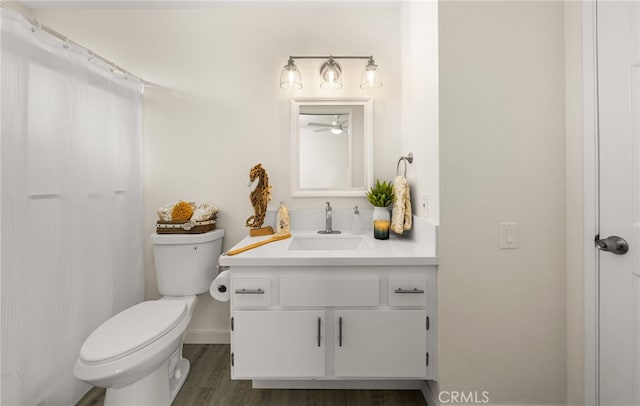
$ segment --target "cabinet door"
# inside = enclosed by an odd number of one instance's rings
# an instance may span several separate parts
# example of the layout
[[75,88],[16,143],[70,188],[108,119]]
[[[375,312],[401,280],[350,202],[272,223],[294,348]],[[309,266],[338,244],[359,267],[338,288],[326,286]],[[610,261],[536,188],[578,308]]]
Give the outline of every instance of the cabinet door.
[[334,369],[335,377],[363,377],[412,378],[425,378],[427,358],[426,349],[426,310],[337,310],[335,313],[336,331]]
[[325,363],[325,312],[321,310],[245,310],[247,311],[233,311],[232,351],[233,355],[232,377],[236,379],[245,378],[295,378],[324,377],[326,372]]

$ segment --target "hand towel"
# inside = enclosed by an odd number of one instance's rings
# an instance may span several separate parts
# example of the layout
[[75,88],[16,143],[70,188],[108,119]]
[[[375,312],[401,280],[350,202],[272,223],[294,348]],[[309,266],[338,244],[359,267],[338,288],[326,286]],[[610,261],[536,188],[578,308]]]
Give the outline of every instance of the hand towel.
[[412,229],[412,217],[409,185],[407,179],[403,176],[397,176],[394,180],[393,184],[394,196],[395,197],[392,212],[391,230],[398,234],[403,234],[403,231]]

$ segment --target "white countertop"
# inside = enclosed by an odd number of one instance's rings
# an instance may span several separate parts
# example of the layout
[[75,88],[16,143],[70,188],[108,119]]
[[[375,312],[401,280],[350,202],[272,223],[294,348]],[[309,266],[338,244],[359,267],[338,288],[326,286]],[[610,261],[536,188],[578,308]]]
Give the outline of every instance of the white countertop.
[[[410,237],[391,235],[388,240],[378,240],[373,237],[371,230],[357,236],[347,232],[338,235],[326,236],[319,235],[314,231],[292,231],[292,238],[269,243],[232,256],[227,256],[225,252],[219,259],[220,266],[367,266],[387,266],[394,265],[413,266],[438,265],[438,260],[435,239],[419,239]],[[332,238],[345,238],[362,237],[364,240],[362,248],[355,250],[289,250],[290,245],[295,237]],[[271,237],[270,235],[259,237],[246,237],[231,249],[237,249]]]

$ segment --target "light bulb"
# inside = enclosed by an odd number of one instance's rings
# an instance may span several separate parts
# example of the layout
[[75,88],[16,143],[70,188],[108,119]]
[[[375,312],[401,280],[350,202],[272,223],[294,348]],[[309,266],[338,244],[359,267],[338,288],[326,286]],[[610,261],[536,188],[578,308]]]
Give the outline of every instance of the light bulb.
[[361,82],[360,87],[363,89],[371,89],[378,88],[382,87],[382,78],[372,57],[370,57],[361,77]]
[[290,57],[281,74],[280,81],[280,87],[285,89],[298,90],[302,88],[302,83],[300,71],[297,68],[292,58]]
[[330,56],[328,61],[322,64],[320,71],[320,74],[322,79],[321,88],[329,90],[338,89],[342,87],[341,76],[341,66]]

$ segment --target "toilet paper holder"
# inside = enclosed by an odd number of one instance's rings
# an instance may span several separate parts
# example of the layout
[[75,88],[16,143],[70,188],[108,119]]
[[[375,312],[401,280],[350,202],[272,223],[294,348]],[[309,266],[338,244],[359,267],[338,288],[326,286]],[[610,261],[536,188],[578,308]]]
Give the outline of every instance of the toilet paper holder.
[[228,267],[219,266],[220,273],[216,277],[210,286],[209,292],[214,299],[220,301],[225,302],[230,300],[230,272]]

